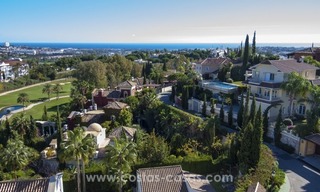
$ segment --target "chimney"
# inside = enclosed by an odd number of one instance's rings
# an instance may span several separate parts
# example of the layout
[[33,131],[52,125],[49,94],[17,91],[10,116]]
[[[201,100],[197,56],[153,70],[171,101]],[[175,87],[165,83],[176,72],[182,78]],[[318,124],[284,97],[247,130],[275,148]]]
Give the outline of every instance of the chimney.
[[99,89],[98,94],[99,97],[102,97],[103,89]]

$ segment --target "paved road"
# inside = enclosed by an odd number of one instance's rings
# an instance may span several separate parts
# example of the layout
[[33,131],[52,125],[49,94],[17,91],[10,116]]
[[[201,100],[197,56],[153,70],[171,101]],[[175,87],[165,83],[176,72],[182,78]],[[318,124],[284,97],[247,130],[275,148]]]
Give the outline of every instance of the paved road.
[[290,182],[291,189],[290,192],[320,192],[320,173],[305,164],[282,150],[275,147],[276,146],[268,145],[269,147],[277,158],[279,163],[279,167],[286,172],[286,174]]

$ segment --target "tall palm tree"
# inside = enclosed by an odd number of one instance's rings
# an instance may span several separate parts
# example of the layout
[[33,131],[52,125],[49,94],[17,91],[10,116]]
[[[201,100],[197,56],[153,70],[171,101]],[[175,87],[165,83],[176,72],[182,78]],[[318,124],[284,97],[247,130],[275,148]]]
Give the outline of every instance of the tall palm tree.
[[53,88],[53,92],[56,93],[56,99],[59,99],[60,90],[61,92],[63,89],[62,85],[59,83],[58,83],[54,85]]
[[[95,151],[96,147],[95,143],[93,139],[90,135],[85,135],[84,131],[82,128],[78,127],[72,131],[68,131],[67,133],[68,139],[61,144],[61,151],[60,158],[65,161],[68,160],[76,160],[77,178],[77,184],[78,192],[81,192],[81,185],[80,172],[82,172],[83,191],[87,191],[85,189],[85,171],[84,167],[85,165],[93,155]],[[80,162],[82,166],[82,171],[80,171]]]
[[0,160],[3,166],[8,171],[16,171],[21,170],[27,166],[32,160],[36,159],[39,155],[35,150],[24,145],[23,141],[19,139],[9,139],[6,148],[2,149],[0,153]]
[[116,174],[117,178],[118,186],[118,192],[122,192],[123,181],[125,174],[127,174],[131,172],[131,166],[135,163],[137,155],[136,146],[135,142],[130,142],[123,138],[119,139],[115,139],[114,141],[114,145],[108,145],[106,148],[107,153],[106,154],[107,162],[110,166],[112,172]]
[[53,91],[53,88],[51,84],[47,83],[48,84],[45,84],[42,90],[42,93],[46,93],[48,96],[48,100],[50,100],[50,96]]
[[[25,108],[25,103],[29,102],[29,95],[26,93],[21,93],[18,95],[17,102],[18,103],[22,103]],[[23,109],[24,111],[24,108]]]
[[311,85],[311,83],[310,82],[302,77],[296,72],[293,72],[288,75],[288,80],[281,85],[281,88],[288,92],[290,104],[289,105],[289,116],[292,116],[293,106],[293,100],[298,96],[303,96],[303,98],[310,89]]

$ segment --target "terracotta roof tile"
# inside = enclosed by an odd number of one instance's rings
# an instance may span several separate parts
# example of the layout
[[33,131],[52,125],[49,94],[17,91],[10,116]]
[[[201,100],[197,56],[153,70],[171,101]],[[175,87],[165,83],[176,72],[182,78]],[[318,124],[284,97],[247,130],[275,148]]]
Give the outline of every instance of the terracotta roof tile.
[[302,62],[298,62],[295,60],[267,60],[260,63],[263,64],[267,64],[275,66],[276,68],[285,73],[297,72],[301,72],[305,70],[315,70],[319,69],[319,68],[309,64]]
[[41,178],[43,179],[26,180],[8,181],[1,181],[0,184],[0,192],[47,192],[49,184],[49,178]]
[[177,166],[170,166],[158,167],[146,168],[138,169],[137,172],[137,176],[140,177],[141,191],[142,192],[188,192],[186,184],[183,179],[177,179],[172,182],[167,181],[167,179],[166,179],[168,175],[172,178],[181,178],[183,177],[183,173],[182,169],[180,165],[175,165]]

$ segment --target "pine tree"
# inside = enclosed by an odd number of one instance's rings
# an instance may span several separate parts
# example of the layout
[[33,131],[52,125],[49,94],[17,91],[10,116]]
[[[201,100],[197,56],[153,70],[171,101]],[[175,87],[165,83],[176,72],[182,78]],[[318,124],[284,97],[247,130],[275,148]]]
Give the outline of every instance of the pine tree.
[[244,105],[244,97],[242,93],[241,95],[241,101],[239,109],[237,116],[237,123],[239,127],[242,127],[243,123],[243,119]]
[[256,31],[254,31],[254,35],[252,45],[252,55],[255,56],[256,52]]
[[[246,36],[244,51],[243,54],[243,59],[242,70],[242,74],[245,74],[246,71],[248,66],[249,56],[249,35]],[[244,79],[244,76],[243,77]]]
[[250,110],[249,121],[251,121],[253,123],[255,118],[256,112],[256,99],[254,94],[253,97]]
[[280,107],[278,115],[275,126],[274,131],[274,141],[276,146],[279,146],[281,142],[281,133],[282,129],[281,131],[282,123],[282,107]]
[[202,114],[205,118],[206,116],[207,102],[207,100],[206,93],[205,95],[204,93],[204,98],[202,108]]
[[233,105],[231,104],[229,108],[228,117],[228,123],[229,127],[233,127]]
[[44,105],[43,113],[42,117],[42,121],[48,121],[48,117],[46,105]]

